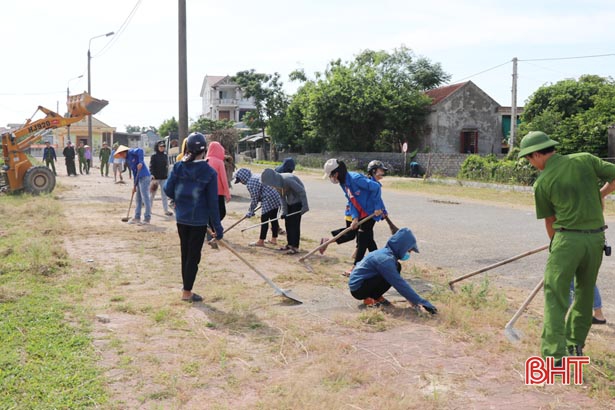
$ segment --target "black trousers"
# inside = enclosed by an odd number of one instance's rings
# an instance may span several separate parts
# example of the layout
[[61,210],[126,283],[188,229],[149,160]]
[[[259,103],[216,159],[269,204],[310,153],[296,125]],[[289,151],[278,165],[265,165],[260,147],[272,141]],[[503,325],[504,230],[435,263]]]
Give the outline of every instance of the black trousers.
[[372,218],[362,224],[359,228],[358,232],[358,236],[357,253],[354,262],[355,265],[362,260],[365,255],[367,250],[371,252],[377,250],[377,246],[374,240],[374,236],[373,229],[376,222]]
[[279,208],[274,209],[269,211],[261,215],[261,222],[262,224],[260,229],[260,233],[259,240],[265,240],[267,236],[268,228],[269,223],[264,223],[273,219],[277,219],[270,222],[271,226],[272,234],[273,239],[278,237],[279,225],[277,218]]
[[[368,298],[378,299],[380,297],[390,289],[391,285],[381,275],[377,275],[374,277],[364,281],[359,289],[355,291],[351,291],[351,295],[356,299],[361,300]],[[399,273],[401,270],[401,264],[397,261],[397,269]]]
[[[338,243],[336,244],[341,244],[354,240],[357,236],[357,230],[350,230],[344,234],[334,242]],[[351,225],[351,221],[346,220],[346,228],[341,228],[331,231],[332,236],[335,237],[345,229],[346,229]]]
[[195,280],[201,258],[201,254],[206,232],[206,226],[193,226],[177,223],[177,227],[180,240],[182,277],[183,283],[183,290],[187,291],[191,291]]
[[[299,213],[285,218],[285,223],[287,235],[287,239],[288,245],[295,248],[299,248],[300,238],[300,232],[301,216],[303,216]],[[302,209],[302,203],[297,203],[288,205],[288,213],[289,215]]]
[[76,160],[67,158],[65,161],[66,165],[67,172],[68,176],[73,175],[77,176],[76,172],[75,161]]

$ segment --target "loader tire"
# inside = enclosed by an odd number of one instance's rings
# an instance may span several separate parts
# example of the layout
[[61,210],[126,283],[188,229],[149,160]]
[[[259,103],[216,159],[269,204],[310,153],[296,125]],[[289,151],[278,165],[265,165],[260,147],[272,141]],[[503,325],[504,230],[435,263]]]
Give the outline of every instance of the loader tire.
[[51,170],[44,166],[34,166],[27,170],[24,176],[23,186],[25,191],[33,195],[38,195],[42,193],[48,193],[52,192],[55,186],[56,180],[55,176]]

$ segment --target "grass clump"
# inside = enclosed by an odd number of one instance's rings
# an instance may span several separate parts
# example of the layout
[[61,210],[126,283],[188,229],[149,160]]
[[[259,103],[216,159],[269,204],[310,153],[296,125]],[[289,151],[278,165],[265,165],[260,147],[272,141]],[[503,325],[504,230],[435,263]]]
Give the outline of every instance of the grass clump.
[[69,299],[70,295],[62,284],[63,276],[69,274],[67,254],[59,245],[53,232],[58,232],[62,220],[60,207],[50,197],[6,196],[1,198],[3,210],[10,208],[11,218],[5,219],[0,237],[0,250],[4,250],[5,257],[0,259],[0,295],[7,295],[0,299],[0,401],[0,408],[20,409],[33,408],[82,408],[99,406],[107,401],[99,370],[95,364],[96,358],[84,312],[76,309]]

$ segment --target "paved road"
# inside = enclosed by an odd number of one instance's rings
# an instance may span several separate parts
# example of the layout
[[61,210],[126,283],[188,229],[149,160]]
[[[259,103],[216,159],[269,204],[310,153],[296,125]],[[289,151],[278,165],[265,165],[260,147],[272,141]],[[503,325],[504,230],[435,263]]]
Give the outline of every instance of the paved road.
[[[385,188],[383,196],[392,221],[399,227],[406,226],[412,229],[418,239],[420,254],[415,256],[417,260],[434,267],[440,267],[450,271],[452,276],[458,276],[539,247],[548,243],[543,222],[536,219],[533,208],[480,203],[468,199],[450,197],[446,198]],[[311,212],[305,214],[301,235],[316,239],[327,234],[330,229],[344,226],[343,215],[345,199],[339,187],[314,175],[298,174],[306,185]],[[517,286],[532,289],[542,276],[547,255],[544,251],[495,269],[490,274],[492,283]],[[604,259],[598,282],[603,296],[606,311],[613,310],[609,306],[615,306],[615,292],[615,255]],[[228,208],[242,213],[247,206],[248,193],[242,184],[233,188],[233,195],[241,197],[230,203]],[[390,235],[387,225],[382,221],[376,225],[376,241],[381,247]],[[607,231],[607,239],[615,246],[615,231]],[[610,220],[610,225],[615,227],[615,220]],[[348,247],[349,254],[353,251]]]

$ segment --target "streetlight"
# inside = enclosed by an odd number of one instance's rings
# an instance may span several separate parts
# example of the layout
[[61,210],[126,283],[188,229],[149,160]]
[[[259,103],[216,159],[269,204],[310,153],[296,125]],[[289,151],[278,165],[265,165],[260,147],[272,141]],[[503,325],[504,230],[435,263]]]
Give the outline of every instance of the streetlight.
[[[90,71],[91,51],[90,53],[91,41],[94,39],[104,37],[108,37],[115,34],[112,32],[108,32],[108,33],[96,36],[89,39],[87,56],[88,60],[87,70],[88,80],[88,93],[91,97],[91,80]],[[92,126],[91,113],[88,117],[88,143],[93,144],[92,137]]]
[[[84,75],[79,75],[79,76],[69,79],[67,83],[67,114],[69,117],[68,108],[69,90],[69,85],[71,81],[82,78],[83,76]],[[70,141],[70,126],[71,125],[67,126],[67,140]]]

